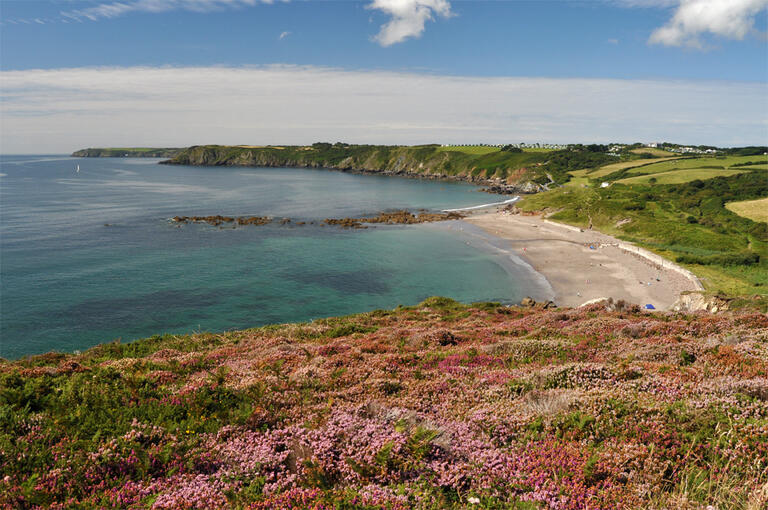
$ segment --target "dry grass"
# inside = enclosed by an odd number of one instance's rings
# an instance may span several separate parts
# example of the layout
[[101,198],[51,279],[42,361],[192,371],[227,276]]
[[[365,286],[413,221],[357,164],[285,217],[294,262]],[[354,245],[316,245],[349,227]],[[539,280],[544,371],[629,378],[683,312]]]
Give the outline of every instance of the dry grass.
[[740,216],[745,217],[757,222],[768,222],[768,197],[762,199],[727,203],[725,207],[729,210]]
[[553,389],[548,390],[534,390],[526,394],[523,400],[526,409],[535,415],[544,416],[553,415],[569,409],[576,399],[575,391],[571,390]]
[[235,147],[253,149],[263,149],[265,148],[282,150],[286,148],[285,147],[279,146],[274,146],[254,145],[239,145]]

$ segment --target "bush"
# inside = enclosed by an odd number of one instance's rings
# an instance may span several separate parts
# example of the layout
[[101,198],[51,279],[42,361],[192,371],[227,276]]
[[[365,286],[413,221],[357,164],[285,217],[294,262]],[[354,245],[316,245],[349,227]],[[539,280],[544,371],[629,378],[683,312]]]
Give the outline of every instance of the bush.
[[755,253],[750,252],[738,254],[722,254],[709,256],[683,255],[677,257],[675,262],[687,264],[712,265],[729,266],[744,266],[755,265],[760,262],[760,256]]

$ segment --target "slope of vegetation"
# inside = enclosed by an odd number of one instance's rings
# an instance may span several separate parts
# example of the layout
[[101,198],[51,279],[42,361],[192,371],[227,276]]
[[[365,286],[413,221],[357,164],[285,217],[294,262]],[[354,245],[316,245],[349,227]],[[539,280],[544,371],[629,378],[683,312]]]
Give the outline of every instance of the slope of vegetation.
[[155,337],[128,344],[105,344],[78,355],[50,354],[0,365],[0,508],[341,508],[441,509],[460,508],[570,509],[677,508],[759,509],[768,504],[768,404],[768,318],[763,314],[688,315],[668,313],[647,314],[634,307],[540,310],[487,303],[465,306],[444,298],[431,298],[418,306],[332,319],[219,334]]
[[173,164],[216,166],[317,167],[353,171],[478,181],[489,179],[500,179],[512,184],[530,181],[541,184],[550,183],[550,176],[557,183],[567,182],[570,178],[569,171],[592,167],[612,161],[609,156],[582,146],[574,146],[567,150],[540,152],[502,150],[491,147],[443,147],[436,145],[410,146],[390,146],[317,143],[310,146],[263,147],[259,148],[236,146],[197,146],[186,149],[166,163]]

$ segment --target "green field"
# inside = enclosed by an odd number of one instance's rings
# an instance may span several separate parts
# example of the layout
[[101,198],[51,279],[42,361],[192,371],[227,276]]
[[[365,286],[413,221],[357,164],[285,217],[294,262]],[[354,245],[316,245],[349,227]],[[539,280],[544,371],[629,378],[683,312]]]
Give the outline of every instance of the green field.
[[723,176],[725,177],[747,172],[749,170],[743,169],[692,168],[656,173],[621,179],[615,182],[623,184],[652,184],[651,179],[655,179],[654,183],[659,184],[679,184],[689,182],[695,180],[703,180]]
[[557,149],[541,148],[523,148],[524,153],[525,152],[540,153],[542,153],[552,152]]
[[768,222],[768,198],[763,198],[763,199],[744,201],[727,203],[725,207],[734,213],[757,222]]
[[501,151],[499,147],[479,146],[442,146],[437,149],[438,152],[459,152],[467,154],[477,155],[481,155],[493,153]]
[[[764,162],[768,163],[764,157],[756,156],[728,156],[726,157],[708,157],[677,159],[669,160],[634,168],[627,171],[627,173],[641,175],[665,172],[676,170],[700,168],[718,168],[723,169],[731,167],[738,164]],[[744,167],[747,168],[754,168],[754,166]]]
[[652,164],[660,162],[679,159],[678,157],[669,158],[639,159],[629,161],[625,161],[611,164],[600,167],[594,170],[587,170],[582,176],[587,176],[591,178],[600,178],[618,171]]

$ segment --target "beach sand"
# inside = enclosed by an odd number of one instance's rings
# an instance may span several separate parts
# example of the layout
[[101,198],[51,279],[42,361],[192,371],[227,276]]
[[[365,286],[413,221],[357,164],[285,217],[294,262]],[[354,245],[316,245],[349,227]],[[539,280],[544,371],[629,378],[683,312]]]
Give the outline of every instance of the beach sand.
[[624,242],[593,230],[580,231],[574,228],[547,222],[539,216],[527,216],[500,211],[474,213],[463,220],[481,228],[488,233],[506,240],[514,251],[547,279],[555,292],[555,303],[560,306],[576,307],[594,299],[611,297],[615,300],[620,299],[643,306],[650,303],[657,309],[668,310],[682,291],[697,290],[696,284],[678,272],[667,268],[660,268],[652,262],[614,246],[599,246],[603,244]]

